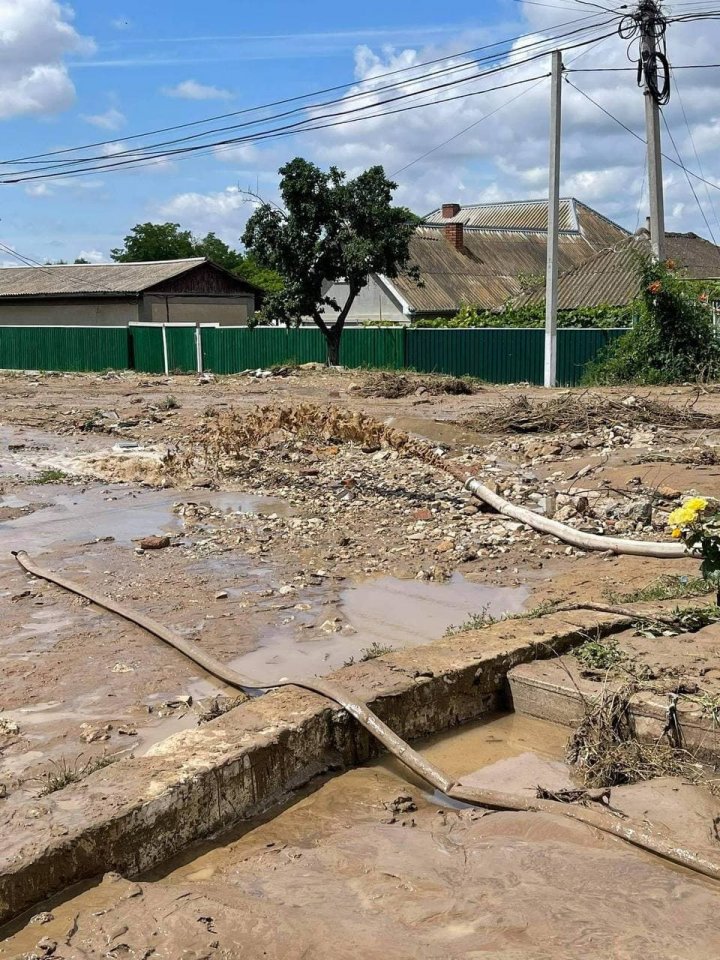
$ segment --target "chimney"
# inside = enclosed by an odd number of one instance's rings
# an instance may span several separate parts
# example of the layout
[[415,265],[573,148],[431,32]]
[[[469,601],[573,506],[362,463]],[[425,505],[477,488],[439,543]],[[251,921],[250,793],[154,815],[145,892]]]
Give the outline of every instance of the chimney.
[[443,228],[445,239],[457,250],[463,250],[464,246],[464,227],[462,223],[456,223],[446,223]]
[[461,208],[460,204],[456,203],[444,203],[442,206],[442,217],[445,219],[450,219],[456,216],[460,213]]

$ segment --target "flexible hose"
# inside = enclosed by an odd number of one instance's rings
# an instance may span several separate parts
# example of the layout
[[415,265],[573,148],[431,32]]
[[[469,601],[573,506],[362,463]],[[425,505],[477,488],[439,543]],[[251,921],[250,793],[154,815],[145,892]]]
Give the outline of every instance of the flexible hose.
[[230,685],[245,691],[294,686],[322,695],[341,706],[413,772],[437,790],[451,798],[492,809],[556,814],[584,823],[670,861],[716,880],[720,880],[720,865],[684,848],[679,848],[624,819],[620,820],[606,812],[550,800],[533,799],[517,795],[464,785],[435,766],[414,750],[371,711],[366,704],[342,688],[319,678],[285,678],[275,682],[265,682],[241,675],[201,649],[195,642],[187,640],[154,619],[37,565],[24,550],[12,551],[17,561],[25,571],[86,599],[155,635],[210,673]]
[[628,540],[623,538],[602,536],[597,534],[585,533],[553,519],[540,515],[528,509],[511,503],[474,478],[468,478],[465,484],[466,489],[474,496],[500,513],[525,524],[539,532],[553,536],[565,542],[584,550],[595,550],[620,554],[668,559],[688,558],[689,554],[685,547],[679,543]]

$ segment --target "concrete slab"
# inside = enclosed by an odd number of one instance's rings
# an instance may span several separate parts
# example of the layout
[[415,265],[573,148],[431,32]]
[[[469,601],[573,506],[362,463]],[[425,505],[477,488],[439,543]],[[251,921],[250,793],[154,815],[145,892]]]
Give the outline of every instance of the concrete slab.
[[[8,920],[41,900],[77,882],[112,870],[133,877],[169,859],[193,842],[212,835],[282,803],[290,793],[323,772],[355,766],[380,753],[378,743],[347,714],[320,697],[288,687],[248,702],[203,727],[174,735],[142,757],[123,759],[49,796],[22,802],[9,799],[0,806],[2,846],[0,853],[0,922]],[[384,721],[409,741],[465,723],[508,706],[507,673],[519,664],[562,652],[583,640],[590,629],[603,636],[627,627],[627,619],[584,611],[533,619],[501,621],[483,630],[445,638],[427,646],[408,649],[338,671],[333,679],[366,700]]]
[[[584,715],[584,700],[591,701],[600,695],[604,683],[573,676],[561,660],[555,659],[521,664],[509,671],[508,678],[513,708],[516,712],[576,728]],[[702,762],[712,763],[720,762],[720,731],[714,718],[695,703],[680,700],[677,704],[677,715],[682,745]],[[663,736],[668,720],[669,697],[647,691],[640,691],[631,697],[630,708],[636,734],[640,740],[649,742],[656,741]]]

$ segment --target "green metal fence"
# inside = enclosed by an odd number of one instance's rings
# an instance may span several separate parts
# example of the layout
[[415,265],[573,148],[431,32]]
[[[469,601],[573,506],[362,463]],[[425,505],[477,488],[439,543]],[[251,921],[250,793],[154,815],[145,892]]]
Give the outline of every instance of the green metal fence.
[[130,365],[128,332],[126,327],[0,327],[0,369],[43,370],[89,372],[110,369],[127,369]]
[[560,385],[576,385],[581,382],[588,364],[596,359],[608,345],[626,333],[627,329],[560,329],[558,333],[557,356],[557,380]]
[[510,383],[524,381],[543,383],[543,331],[539,329],[503,328],[479,329],[407,329],[405,354],[406,366],[419,371],[443,373],[458,376],[471,376],[493,383]]
[[[149,373],[197,372],[198,365],[198,336],[203,370],[224,374],[288,363],[325,362],[327,346],[319,329],[312,327],[294,329],[261,327],[257,328],[197,327],[190,325],[132,325],[128,328],[0,327],[0,368],[90,371],[111,368],[129,368]],[[344,332],[341,344],[340,363],[352,368],[412,369],[423,372],[475,377],[492,383],[543,382],[544,330],[532,328],[424,329],[400,328],[348,328]],[[619,330],[561,329],[558,333],[558,383],[571,386],[580,382],[587,366],[605,346],[627,331]]]
[[128,337],[130,344],[130,364],[133,369],[149,373],[165,373],[165,360],[162,326],[138,325],[133,325],[128,328]]

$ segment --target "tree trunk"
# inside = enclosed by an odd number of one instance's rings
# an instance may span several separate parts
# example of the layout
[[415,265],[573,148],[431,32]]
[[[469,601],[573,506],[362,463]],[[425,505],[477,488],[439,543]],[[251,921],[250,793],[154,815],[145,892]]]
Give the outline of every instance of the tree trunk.
[[342,330],[334,326],[328,330],[326,335],[327,351],[327,366],[335,366],[339,365],[340,351],[340,342]]

